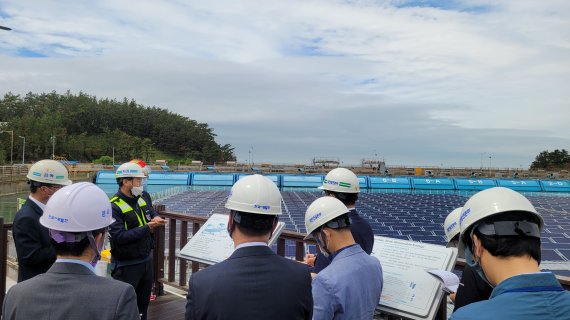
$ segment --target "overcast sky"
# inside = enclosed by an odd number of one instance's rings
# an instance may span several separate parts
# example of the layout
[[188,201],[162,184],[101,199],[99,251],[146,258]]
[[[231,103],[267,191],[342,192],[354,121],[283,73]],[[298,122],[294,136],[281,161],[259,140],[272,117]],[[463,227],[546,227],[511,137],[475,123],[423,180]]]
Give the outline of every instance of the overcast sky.
[[387,165],[490,166],[527,168],[541,150],[570,149],[570,1],[561,0],[369,1],[292,1],[282,0],[174,1],[0,0],[0,25],[11,27],[12,31],[0,30],[0,93],[83,92],[102,98],[133,99],[142,105],[162,107],[210,125],[218,136],[217,142],[234,146],[238,161],[245,162],[253,155],[254,162],[289,163],[308,163],[315,157],[339,158],[345,165],[359,163],[362,158],[384,158]]

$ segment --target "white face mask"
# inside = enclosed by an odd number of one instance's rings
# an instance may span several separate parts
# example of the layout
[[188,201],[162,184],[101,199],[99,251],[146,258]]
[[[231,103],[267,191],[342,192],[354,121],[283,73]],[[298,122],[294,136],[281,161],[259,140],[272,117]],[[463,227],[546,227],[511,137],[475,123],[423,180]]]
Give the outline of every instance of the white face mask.
[[131,190],[132,195],[136,197],[140,196],[143,192],[144,191],[144,187],[142,186],[138,186],[140,187],[133,187]]

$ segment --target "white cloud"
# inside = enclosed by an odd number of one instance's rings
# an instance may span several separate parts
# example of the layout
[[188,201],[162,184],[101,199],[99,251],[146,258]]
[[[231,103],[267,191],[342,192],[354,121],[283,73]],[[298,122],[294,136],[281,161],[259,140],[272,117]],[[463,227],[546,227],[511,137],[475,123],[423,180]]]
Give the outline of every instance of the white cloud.
[[[4,1],[0,13],[0,24],[12,27],[14,31],[0,33],[0,92],[82,91],[102,97],[131,98],[142,104],[164,107],[213,126],[220,142],[234,144],[239,159],[247,159],[249,149],[253,146],[258,157],[269,162],[306,162],[314,156],[326,155],[339,157],[348,164],[377,153],[385,156],[389,164],[441,164],[478,167],[482,152],[495,155],[494,165],[517,167],[528,164],[543,149],[569,148],[570,92],[566,89],[570,79],[570,5],[565,1],[496,1],[471,0],[452,2],[457,8],[414,7],[411,1],[191,1],[105,1],[96,3],[71,1],[11,1]],[[23,49],[48,56],[37,59],[20,57]]]

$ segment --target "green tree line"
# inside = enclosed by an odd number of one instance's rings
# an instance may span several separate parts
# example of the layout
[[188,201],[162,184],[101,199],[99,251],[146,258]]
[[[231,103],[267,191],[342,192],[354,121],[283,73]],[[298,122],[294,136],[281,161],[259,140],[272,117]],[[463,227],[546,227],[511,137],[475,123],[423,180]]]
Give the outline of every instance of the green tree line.
[[29,162],[52,157],[52,135],[56,142],[55,155],[72,160],[86,161],[90,162],[103,156],[111,156],[114,150],[116,163],[134,158],[148,159],[149,153],[158,151],[180,160],[198,160],[208,163],[235,160],[232,146],[228,144],[220,145],[215,140],[216,135],[208,125],[158,107],[146,107],[126,98],[121,101],[113,99],[100,99],[84,93],[74,95],[69,92],[62,94],[53,92],[39,94],[29,93],[24,96],[7,93],[0,101],[0,130],[4,131],[0,136],[0,161],[10,161],[11,135],[5,131],[13,131],[14,140],[13,160],[16,164],[21,159],[23,140],[20,136],[25,137],[25,160]]
[[567,150],[563,149],[562,150],[556,149],[550,153],[548,150],[543,151],[538,155],[535,158],[531,165],[531,169],[545,169],[549,170],[560,169],[570,169],[570,156]]

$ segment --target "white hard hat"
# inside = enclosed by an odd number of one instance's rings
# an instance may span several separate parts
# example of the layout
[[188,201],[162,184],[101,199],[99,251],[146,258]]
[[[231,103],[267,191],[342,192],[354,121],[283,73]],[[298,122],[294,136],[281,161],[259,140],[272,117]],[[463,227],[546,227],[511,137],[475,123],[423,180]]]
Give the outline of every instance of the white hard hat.
[[500,187],[496,187],[477,192],[464,204],[460,218],[460,225],[461,233],[459,250],[464,249],[465,237],[471,236],[467,233],[470,228],[486,218],[498,214],[510,212],[524,212],[529,213],[537,218],[539,222],[538,227],[538,231],[542,231],[544,224],[544,220],[528,199],[521,194],[511,189]]
[[259,174],[255,174],[241,178],[235,183],[231,189],[230,194],[224,208],[241,212],[268,215],[282,215],[281,205],[282,197],[276,185],[268,178]]
[[325,177],[323,181],[323,185],[319,189],[335,192],[350,193],[359,193],[360,189],[359,182],[357,176],[351,171],[345,168],[335,168],[328,173]]
[[57,161],[53,160],[42,160],[33,164],[28,172],[27,177],[29,180],[36,181],[41,183],[63,185],[69,185],[73,183],[68,177],[68,172],[64,165]]
[[141,159],[134,159],[129,162],[134,163],[135,163],[139,165],[142,169],[143,174],[148,178],[148,177],[152,171],[150,166],[144,161]]
[[141,166],[136,163],[132,162],[126,162],[128,163],[124,163],[117,168],[115,176],[117,178],[133,178],[138,177],[142,178],[146,177]]
[[80,182],[62,188],[54,193],[48,201],[39,222],[44,226],[49,229],[66,232],[83,232],[97,230],[106,227],[112,223],[112,212],[109,198],[104,191],[92,183],[86,182]]
[[444,231],[446,235],[447,240],[448,244],[454,237],[460,233],[460,225],[459,220],[462,209],[462,207],[459,207],[450,212],[448,216],[446,218],[444,222]]
[[325,196],[315,200],[307,209],[305,216],[305,226],[307,230],[307,236],[303,239],[307,239],[311,237],[312,232],[328,222],[340,216],[349,212],[348,208],[339,200],[333,197]]

